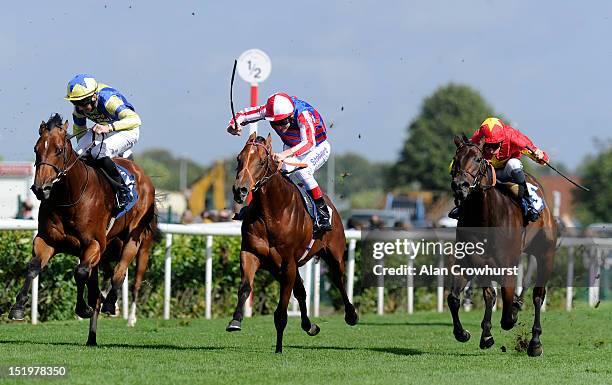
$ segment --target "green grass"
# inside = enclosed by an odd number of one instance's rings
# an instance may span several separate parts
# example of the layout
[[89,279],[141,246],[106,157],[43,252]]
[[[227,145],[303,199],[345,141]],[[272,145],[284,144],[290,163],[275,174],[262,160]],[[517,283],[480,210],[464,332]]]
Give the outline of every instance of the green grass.
[[[521,313],[519,322],[513,331],[505,332],[499,326],[500,311],[494,313],[494,336],[497,343],[488,351],[478,349],[481,312],[462,313],[463,325],[472,332],[472,339],[465,345],[454,341],[449,312],[441,314],[424,312],[410,316],[399,314],[385,316],[363,315],[358,326],[348,327],[339,316],[316,319],[322,330],[318,336],[309,337],[299,328],[299,318],[291,317],[285,335],[284,354],[274,354],[275,333],[272,318],[268,316],[246,319],[241,333],[226,333],[224,329],[229,319],[160,321],[151,319],[140,319],[135,329],[128,329],[121,319],[101,319],[98,330],[98,348],[84,347],[88,323],[79,321],[51,322],[33,326],[26,324],[0,324],[0,365],[63,364],[70,366],[66,384],[168,384],[172,383],[249,384],[418,384],[504,384],[595,384],[612,383],[612,304],[606,303],[595,309],[579,308],[572,312],[550,311],[543,313],[543,357],[532,358],[514,349],[518,337],[530,332],[532,318],[530,310]],[[29,384],[36,380],[22,379],[20,383]]]

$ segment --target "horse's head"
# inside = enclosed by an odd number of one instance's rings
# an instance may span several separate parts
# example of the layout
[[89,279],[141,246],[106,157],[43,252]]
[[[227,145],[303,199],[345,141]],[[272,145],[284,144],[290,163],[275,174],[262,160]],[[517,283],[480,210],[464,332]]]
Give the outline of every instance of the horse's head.
[[30,187],[39,200],[49,199],[53,185],[60,180],[66,170],[67,164],[72,154],[72,147],[70,141],[67,136],[68,121],[64,122],[59,114],[55,114],[46,122],[42,122],[39,128],[39,134],[40,136],[35,145],[34,150],[36,156],[34,184]]
[[249,192],[258,189],[272,175],[278,170],[278,166],[272,157],[272,139],[270,135],[265,139],[252,133],[249,137],[244,147],[237,157],[237,170],[235,182],[232,188],[234,199],[238,204],[243,204]]
[[451,176],[452,178],[451,187],[455,199],[458,204],[465,200],[472,191],[481,187],[481,180],[487,176],[487,171],[488,163],[483,156],[482,143],[478,144],[474,144],[464,135],[460,136],[458,135],[453,139],[457,148],[453,161],[451,169]]

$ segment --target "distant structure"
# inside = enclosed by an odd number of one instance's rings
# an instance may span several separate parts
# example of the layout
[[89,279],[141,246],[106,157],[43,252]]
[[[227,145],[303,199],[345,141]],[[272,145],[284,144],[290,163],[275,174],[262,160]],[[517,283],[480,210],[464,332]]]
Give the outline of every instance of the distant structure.
[[29,188],[33,184],[34,174],[34,166],[32,162],[0,162],[0,218],[16,218],[20,213],[23,206],[23,202],[27,202],[32,205],[31,215],[35,218],[37,217],[39,203]]

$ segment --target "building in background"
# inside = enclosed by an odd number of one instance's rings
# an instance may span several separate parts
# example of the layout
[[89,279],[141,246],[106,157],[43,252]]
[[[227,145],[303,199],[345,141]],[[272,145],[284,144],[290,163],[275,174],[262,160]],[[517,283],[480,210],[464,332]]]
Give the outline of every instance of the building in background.
[[21,208],[25,206],[31,206],[31,215],[35,218],[37,217],[39,202],[30,190],[34,177],[34,166],[32,162],[0,162],[0,218],[14,218],[21,214]]

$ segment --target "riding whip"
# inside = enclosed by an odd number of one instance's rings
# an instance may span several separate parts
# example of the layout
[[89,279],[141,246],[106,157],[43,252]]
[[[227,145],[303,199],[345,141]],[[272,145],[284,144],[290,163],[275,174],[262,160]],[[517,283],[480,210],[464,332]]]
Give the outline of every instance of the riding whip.
[[[546,165],[565,179],[577,187],[585,191],[590,192],[590,189],[577,183],[570,179],[554,167],[548,162],[544,160],[541,161]],[[526,146],[526,149],[530,151],[531,153],[535,155],[535,151],[528,146]]]

